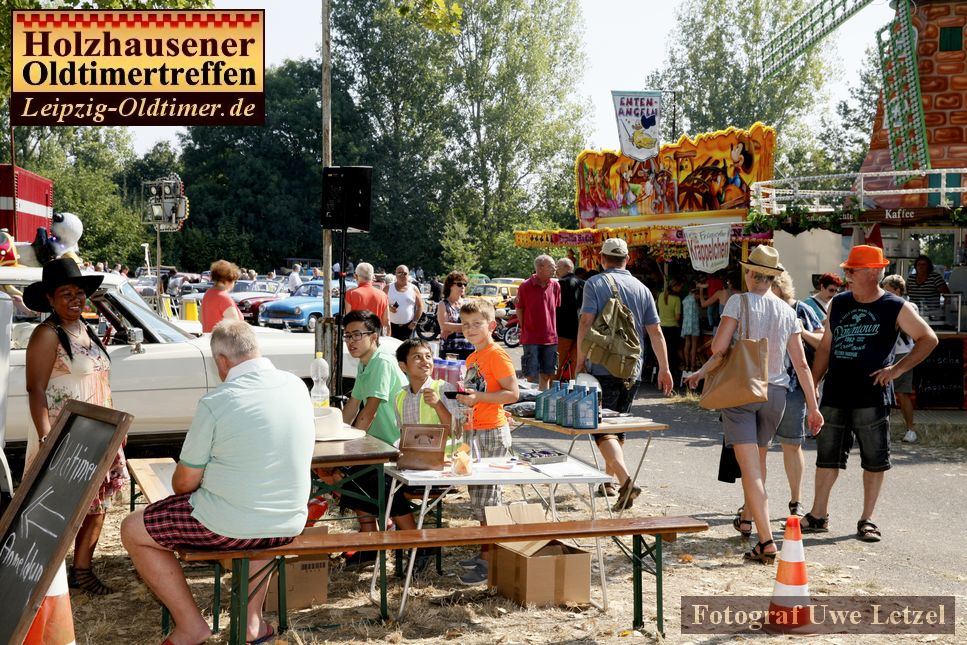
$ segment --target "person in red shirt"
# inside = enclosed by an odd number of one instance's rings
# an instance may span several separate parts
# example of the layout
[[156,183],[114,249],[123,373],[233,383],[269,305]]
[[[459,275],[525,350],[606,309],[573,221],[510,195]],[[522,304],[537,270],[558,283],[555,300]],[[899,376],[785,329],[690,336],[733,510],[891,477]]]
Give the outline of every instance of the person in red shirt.
[[373,285],[374,269],[370,263],[360,262],[355,269],[355,275],[358,285],[355,289],[348,290],[345,297],[346,313],[353,310],[370,310],[380,319],[384,335],[389,335],[388,302],[387,294],[380,288]]
[[540,255],[535,260],[535,273],[518,288],[516,309],[521,328],[521,342],[523,347],[522,372],[525,378],[539,383],[539,389],[546,390],[557,371],[557,349],[558,337],[556,325],[556,311],[561,302],[560,285],[552,279],[556,271],[554,259],[547,255]]

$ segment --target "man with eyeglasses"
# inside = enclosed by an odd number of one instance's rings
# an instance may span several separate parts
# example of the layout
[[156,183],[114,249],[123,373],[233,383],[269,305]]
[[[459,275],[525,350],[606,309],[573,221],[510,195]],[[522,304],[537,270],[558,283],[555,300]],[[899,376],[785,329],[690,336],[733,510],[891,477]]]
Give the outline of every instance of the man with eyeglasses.
[[[822,340],[817,350],[812,369],[813,379],[818,384],[825,376],[820,409],[825,423],[817,438],[815,492],[812,509],[801,520],[803,533],[829,532],[828,501],[840,470],[844,470],[855,438],[859,445],[863,480],[863,510],[857,525],[856,538],[866,542],[878,542],[882,537],[872,518],[886,472],[890,467],[890,407],[893,401],[893,381],[923,361],[938,344],[937,336],[908,302],[880,288],[887,262],[878,246],[859,245],[852,248],[847,260],[842,265],[851,290],[838,295],[830,302]],[[894,349],[900,330],[914,342],[911,352],[895,363]]]
[[814,294],[803,301],[802,302],[811,308],[816,314],[820,321],[824,320],[827,316],[829,303],[835,295],[839,292],[843,285],[843,280],[838,276],[832,273],[824,273],[819,279],[819,290]]
[[411,336],[416,325],[423,313],[424,305],[419,289],[409,281],[409,269],[404,265],[399,265],[395,271],[395,282],[389,285],[387,294],[389,302],[389,316],[391,336],[401,341],[407,340]]

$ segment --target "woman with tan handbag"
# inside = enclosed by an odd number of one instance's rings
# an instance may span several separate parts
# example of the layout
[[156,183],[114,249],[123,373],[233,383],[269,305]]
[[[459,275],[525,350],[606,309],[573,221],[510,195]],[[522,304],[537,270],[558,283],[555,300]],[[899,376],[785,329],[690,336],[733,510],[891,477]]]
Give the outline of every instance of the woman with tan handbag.
[[753,522],[758,534],[758,544],[744,555],[744,560],[772,564],[777,552],[769,524],[767,497],[764,486],[766,454],[783,414],[789,377],[784,366],[787,352],[806,396],[808,426],[813,434],[818,433],[824,421],[818,409],[815,389],[800,337],[802,329],[794,310],[771,292],[771,284],[784,270],[777,251],[771,247],[761,245],[756,247],[742,265],[748,293],[731,295],[723,311],[721,321],[711,346],[713,357],[686,382],[694,389],[701,380],[714,371],[731,369],[728,354],[734,338],[739,342],[765,340],[768,351],[758,354],[767,364],[762,367],[767,375],[767,393],[757,393],[735,392],[736,407],[721,407],[726,444],[733,447],[741,471],[744,500],[743,510],[733,524],[744,537],[750,537]]

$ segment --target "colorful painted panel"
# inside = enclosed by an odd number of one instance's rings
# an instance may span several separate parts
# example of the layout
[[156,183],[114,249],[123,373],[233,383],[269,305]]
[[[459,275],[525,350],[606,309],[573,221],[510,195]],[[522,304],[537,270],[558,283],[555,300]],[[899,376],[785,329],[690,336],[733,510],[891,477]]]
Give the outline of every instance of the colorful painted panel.
[[715,221],[715,212],[749,208],[751,183],[772,179],[776,130],[757,122],[749,130],[733,129],[701,134],[694,139],[683,135],[677,143],[663,145],[658,156],[642,163],[614,152],[583,151],[576,162],[577,193],[575,205],[581,229],[616,226],[687,225],[703,220]]

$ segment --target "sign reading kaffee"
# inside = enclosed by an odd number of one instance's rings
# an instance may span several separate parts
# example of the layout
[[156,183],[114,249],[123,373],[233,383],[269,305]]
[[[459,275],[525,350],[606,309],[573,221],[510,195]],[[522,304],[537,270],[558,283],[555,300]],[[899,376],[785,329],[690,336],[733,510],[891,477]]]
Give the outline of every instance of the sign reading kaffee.
[[15,10],[12,16],[12,89],[10,112],[12,125],[260,125],[264,123],[264,10],[58,11]]

